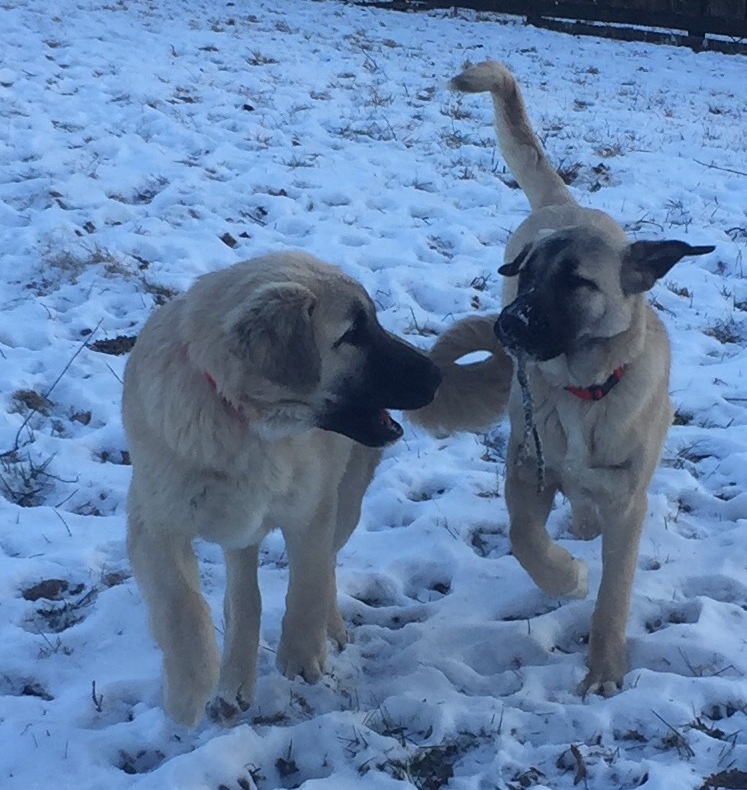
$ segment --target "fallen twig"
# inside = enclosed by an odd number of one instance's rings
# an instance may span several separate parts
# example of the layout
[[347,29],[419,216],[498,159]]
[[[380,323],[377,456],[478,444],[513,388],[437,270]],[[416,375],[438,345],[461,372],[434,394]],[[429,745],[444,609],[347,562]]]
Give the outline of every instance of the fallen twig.
[[691,758],[695,756],[695,752],[690,746],[686,739],[674,726],[670,724],[659,714],[656,711],[652,711],[657,718],[675,735],[675,746],[678,752],[682,749],[687,757]]
[[747,176],[747,172],[741,171],[734,169],[726,167],[719,166],[712,163],[708,164],[697,159],[694,159],[695,162],[705,167],[710,169],[714,169],[739,175],[743,176]]
[[[103,321],[101,318],[94,328],[75,352],[53,383],[43,394],[43,398],[47,398],[58,384],[82,350],[88,346]],[[32,408],[23,421],[16,434],[12,449],[0,453],[0,458],[6,457],[16,452],[19,448],[19,444],[21,433],[35,413],[37,413],[37,408]]]
[[94,706],[97,712],[100,713],[103,711],[102,702],[103,704],[103,694],[96,694],[96,682],[94,679],[92,682],[92,688],[91,695]]

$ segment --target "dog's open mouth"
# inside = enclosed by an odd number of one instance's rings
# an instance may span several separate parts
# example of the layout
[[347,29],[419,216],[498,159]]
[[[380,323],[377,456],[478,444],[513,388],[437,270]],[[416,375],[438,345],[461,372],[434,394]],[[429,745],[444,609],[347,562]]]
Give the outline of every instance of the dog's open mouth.
[[320,423],[319,428],[339,433],[369,447],[381,447],[394,442],[402,436],[403,432],[401,425],[394,420],[386,409],[355,410],[351,409],[330,412]]

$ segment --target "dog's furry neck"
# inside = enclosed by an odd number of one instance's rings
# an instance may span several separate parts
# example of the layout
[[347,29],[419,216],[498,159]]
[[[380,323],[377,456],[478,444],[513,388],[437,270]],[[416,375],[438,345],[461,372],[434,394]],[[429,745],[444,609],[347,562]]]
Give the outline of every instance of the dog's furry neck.
[[218,383],[212,374],[206,369],[203,374],[206,381],[215,394],[221,401],[228,411],[242,424],[246,424],[246,416],[243,404],[239,403],[235,403],[219,390]]
[[314,427],[310,405],[297,400],[283,399],[278,387],[258,378],[252,398],[237,396],[240,389],[230,376],[222,376],[224,366],[219,356],[209,370],[204,366],[196,343],[184,345],[185,369],[189,370],[190,382],[188,386],[204,388],[205,397],[219,399],[224,407],[222,411],[212,413],[216,435],[225,433],[233,437],[239,432],[244,447],[252,439],[271,442],[280,441],[305,432]]

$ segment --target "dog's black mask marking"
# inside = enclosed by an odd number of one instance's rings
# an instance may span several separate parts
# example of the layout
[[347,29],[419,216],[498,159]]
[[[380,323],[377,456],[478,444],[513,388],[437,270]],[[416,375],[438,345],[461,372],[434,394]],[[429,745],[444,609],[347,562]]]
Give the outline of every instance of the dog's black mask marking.
[[540,301],[532,298],[533,294],[529,293],[520,295],[502,311],[494,326],[496,335],[507,351],[523,351],[532,358],[538,361],[550,360],[566,352],[572,336],[567,321],[563,321],[565,311],[558,310],[556,304],[544,304]]
[[[570,350],[575,339],[578,314],[573,305],[572,293],[581,287],[593,287],[593,283],[576,276],[577,261],[571,255],[563,255],[563,242],[558,239],[552,239],[541,252],[535,252],[529,255],[518,272],[519,282],[517,297],[503,309],[494,326],[495,335],[509,352],[521,350],[537,361],[550,360]],[[513,263],[507,265],[502,273],[517,272]],[[556,256],[551,265],[545,263],[548,254]],[[527,255],[524,250],[519,257],[523,259]]]
[[418,409],[431,402],[441,380],[441,374],[437,366],[419,351],[385,331],[377,322],[370,321],[356,328],[352,341],[357,346],[366,350],[366,360],[363,368],[355,377],[342,383],[339,399],[322,418],[318,427],[342,434],[369,447],[382,447],[399,439],[403,432],[401,426],[389,416],[386,409]]

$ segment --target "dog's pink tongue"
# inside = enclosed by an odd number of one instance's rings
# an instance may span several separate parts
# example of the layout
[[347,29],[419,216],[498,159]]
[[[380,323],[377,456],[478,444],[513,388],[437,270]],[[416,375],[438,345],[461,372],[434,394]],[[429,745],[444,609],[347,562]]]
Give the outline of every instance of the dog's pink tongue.
[[383,409],[378,413],[378,418],[382,426],[389,436],[390,436],[389,441],[393,442],[400,438],[403,433],[403,429],[391,416],[387,410]]

